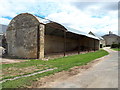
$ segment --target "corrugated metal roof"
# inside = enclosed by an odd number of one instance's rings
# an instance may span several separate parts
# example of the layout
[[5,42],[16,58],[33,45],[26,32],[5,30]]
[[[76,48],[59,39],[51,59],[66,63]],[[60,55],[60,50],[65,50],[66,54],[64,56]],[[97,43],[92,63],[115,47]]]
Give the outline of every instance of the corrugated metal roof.
[[104,40],[102,37],[90,31],[90,32],[87,34],[92,35],[99,38],[99,40]]
[[88,34],[85,33],[80,31],[66,26],[65,28],[70,32],[77,34],[86,36],[92,38],[99,40],[100,40],[98,37]]
[[[74,29],[70,27],[65,26],[61,24],[60,25],[66,28],[68,32],[71,32],[76,34],[83,35],[87,37],[93,38],[99,40],[100,40],[98,37],[91,35],[85,33],[78,30]],[[49,22],[52,22],[47,19],[41,17],[37,15],[35,15],[36,17],[41,23],[46,24],[51,23]],[[55,23],[57,23],[56,21]],[[58,22],[58,24],[59,24],[59,23]]]
[[40,22],[44,24],[50,23],[50,21],[37,15],[34,16],[40,21],[38,22]]
[[101,40],[103,40],[105,39],[101,37],[97,37]]

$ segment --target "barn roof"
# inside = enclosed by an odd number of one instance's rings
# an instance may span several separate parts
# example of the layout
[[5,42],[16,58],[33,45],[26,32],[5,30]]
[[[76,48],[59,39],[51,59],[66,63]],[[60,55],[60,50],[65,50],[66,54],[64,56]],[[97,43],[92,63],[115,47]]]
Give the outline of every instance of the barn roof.
[[96,35],[98,34],[94,34],[91,30],[88,34],[99,38],[99,40],[104,40],[104,38],[101,38],[103,37]]
[[[34,19],[35,17],[37,21],[46,25],[49,25],[55,28],[55,27],[59,28],[61,30],[65,30],[66,32],[70,32],[78,35],[82,35],[87,37],[99,40],[99,38],[95,36],[87,34],[75,29],[68,27],[56,22],[46,19],[37,15],[35,15],[28,13],[22,13],[16,16],[16,17],[20,15],[30,15],[34,17]],[[57,29],[55,29],[55,30],[56,30]]]
[[56,22],[52,22],[49,20],[41,17],[37,15],[35,15],[37,19],[41,22],[45,24],[49,24],[52,23],[50,24],[54,23],[64,27],[65,29],[66,27],[67,32],[71,32],[76,34],[85,36],[91,38],[93,38],[99,40],[99,38],[95,36],[87,34],[76,29],[65,26]]
[[112,36],[116,36],[120,37],[119,35],[113,34],[107,34],[101,37]]
[[98,39],[99,41],[99,38],[95,36],[87,34],[76,29],[70,28],[71,27],[66,27],[68,31],[76,34],[83,35],[87,37],[94,38],[94,39]]

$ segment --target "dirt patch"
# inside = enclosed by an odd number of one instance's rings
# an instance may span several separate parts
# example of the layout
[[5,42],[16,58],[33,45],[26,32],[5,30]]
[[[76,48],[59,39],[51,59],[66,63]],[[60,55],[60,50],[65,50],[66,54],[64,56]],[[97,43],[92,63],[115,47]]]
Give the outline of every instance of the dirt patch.
[[28,60],[24,60],[14,59],[10,59],[0,58],[0,64],[8,64],[15,63],[24,62]]
[[46,76],[40,79],[37,80],[39,81],[33,82],[31,86],[27,86],[27,88],[45,88],[47,86],[48,89],[48,85],[51,83],[53,83],[57,81],[59,82],[63,80],[67,80],[69,76],[70,77],[71,77],[80,73],[84,71],[85,71],[93,66],[95,66],[93,65],[97,63],[101,60],[99,59],[97,59],[91,62],[86,65],[80,66],[76,66],[72,68],[67,71],[64,71],[56,73],[52,75]]
[[2,69],[2,77],[7,77],[12,76],[21,75],[29,73],[33,73],[35,71],[47,69],[49,67],[42,67],[41,64],[39,68],[39,66],[32,66],[21,68],[16,68],[14,67]]

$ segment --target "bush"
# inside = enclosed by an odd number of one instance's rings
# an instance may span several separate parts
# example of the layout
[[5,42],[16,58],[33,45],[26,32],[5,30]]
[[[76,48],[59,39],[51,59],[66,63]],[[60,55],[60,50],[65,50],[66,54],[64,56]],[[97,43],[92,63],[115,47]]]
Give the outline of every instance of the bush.
[[120,43],[118,44],[113,44],[112,43],[111,48],[120,48]]
[[106,45],[106,47],[110,47],[112,45]]

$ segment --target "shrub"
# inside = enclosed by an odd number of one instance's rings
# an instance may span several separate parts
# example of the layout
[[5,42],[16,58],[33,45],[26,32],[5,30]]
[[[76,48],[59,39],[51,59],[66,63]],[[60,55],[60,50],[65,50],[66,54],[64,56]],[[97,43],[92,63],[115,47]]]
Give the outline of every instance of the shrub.
[[113,44],[112,43],[111,48],[120,48],[120,43],[118,44]]
[[106,45],[106,47],[110,47],[110,45]]

